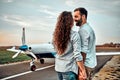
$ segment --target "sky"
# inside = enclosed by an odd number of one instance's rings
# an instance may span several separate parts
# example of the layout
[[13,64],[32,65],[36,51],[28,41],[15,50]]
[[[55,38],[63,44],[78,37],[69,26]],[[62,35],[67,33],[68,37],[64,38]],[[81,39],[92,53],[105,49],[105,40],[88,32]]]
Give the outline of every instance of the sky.
[[113,42],[116,43],[120,43],[120,0],[53,0],[55,1],[51,0],[0,0],[0,46],[19,45],[23,44],[22,43],[21,39],[22,35],[22,28],[25,27],[26,31],[26,44],[38,44],[46,42],[51,42],[52,40],[52,35],[54,31],[58,15],[63,11],[69,11],[73,12],[75,8],[82,7],[86,8],[88,11],[88,19],[87,21],[91,26],[95,32],[96,36],[96,44],[101,44]]

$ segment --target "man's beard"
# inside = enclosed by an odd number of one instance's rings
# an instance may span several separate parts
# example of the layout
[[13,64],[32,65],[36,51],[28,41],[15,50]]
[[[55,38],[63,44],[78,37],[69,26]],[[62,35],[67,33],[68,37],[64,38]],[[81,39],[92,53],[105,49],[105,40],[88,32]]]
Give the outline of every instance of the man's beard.
[[76,26],[81,26],[82,23],[82,19],[76,21]]

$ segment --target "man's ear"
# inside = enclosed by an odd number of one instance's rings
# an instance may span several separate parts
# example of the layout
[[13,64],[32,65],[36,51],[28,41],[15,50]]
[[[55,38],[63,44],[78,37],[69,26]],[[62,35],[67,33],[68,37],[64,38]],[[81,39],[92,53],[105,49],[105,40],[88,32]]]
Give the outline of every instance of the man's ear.
[[85,15],[82,15],[82,19],[86,19]]

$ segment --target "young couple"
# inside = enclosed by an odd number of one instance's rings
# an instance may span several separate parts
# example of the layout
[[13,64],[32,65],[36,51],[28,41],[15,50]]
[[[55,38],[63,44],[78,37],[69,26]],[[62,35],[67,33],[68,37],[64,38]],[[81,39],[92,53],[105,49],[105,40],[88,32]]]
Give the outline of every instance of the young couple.
[[[74,16],[72,16],[72,13],[67,11],[63,11],[59,16],[57,20],[56,27],[54,32],[53,41],[54,46],[57,53],[55,56],[55,70],[57,71],[59,80],[91,80],[93,68],[97,65],[96,59],[95,46],[95,35],[93,30],[87,22],[87,13],[88,15],[87,9],[79,7],[81,8],[76,8],[74,11]],[[78,32],[72,30],[73,24],[74,26],[74,21],[76,22],[76,26],[80,27]]]

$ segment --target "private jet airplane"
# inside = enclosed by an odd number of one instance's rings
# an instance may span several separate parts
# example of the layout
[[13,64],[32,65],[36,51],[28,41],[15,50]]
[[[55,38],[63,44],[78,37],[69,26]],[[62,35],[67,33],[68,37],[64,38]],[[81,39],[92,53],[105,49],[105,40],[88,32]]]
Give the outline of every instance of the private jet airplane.
[[[15,49],[15,47],[10,48],[12,49],[7,49],[8,51],[17,52],[16,54],[12,56],[12,58],[16,58],[20,53],[24,53],[28,55],[30,58],[31,56],[32,61],[30,63],[30,69],[31,71],[35,71],[36,67],[34,63],[34,61],[37,61],[35,60],[40,59],[40,63],[43,64],[44,64],[44,59],[42,58],[54,58],[54,57],[56,53],[52,44],[53,43],[45,43],[41,44],[27,45],[25,39],[25,28],[23,28],[22,39],[22,44],[17,51],[17,49]],[[108,52],[110,53],[105,52],[107,53],[103,52],[99,52],[101,53],[96,53],[97,56],[112,55],[120,55],[120,52],[110,52],[112,53]]]

